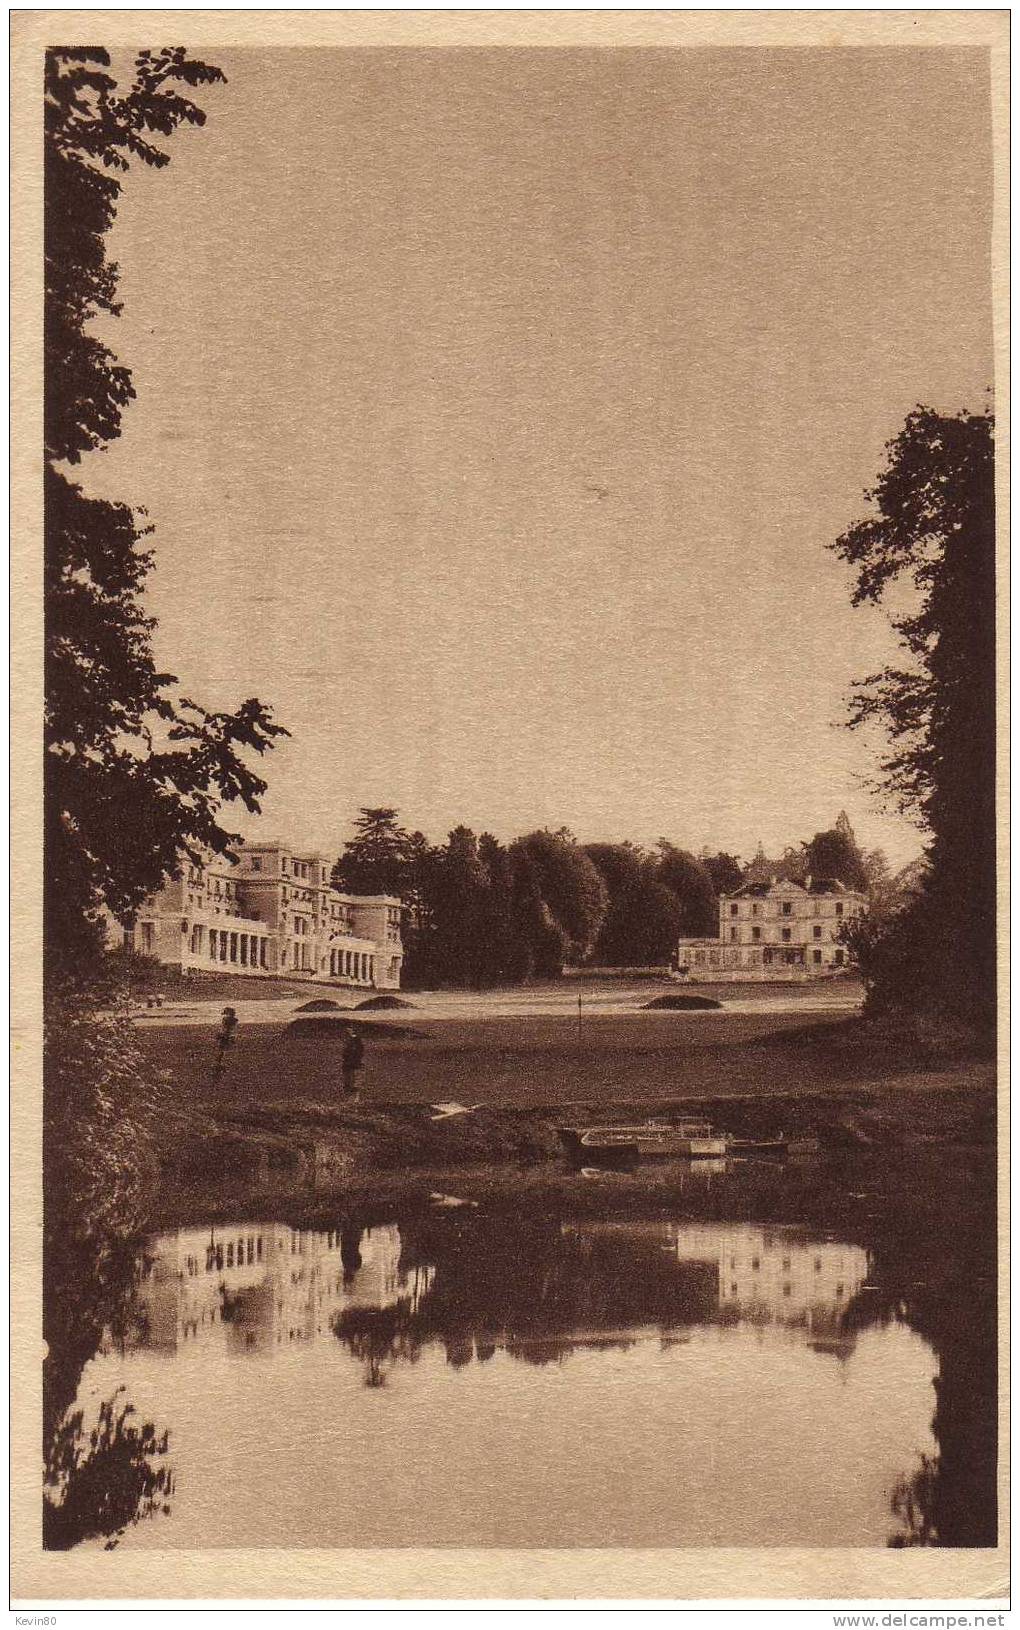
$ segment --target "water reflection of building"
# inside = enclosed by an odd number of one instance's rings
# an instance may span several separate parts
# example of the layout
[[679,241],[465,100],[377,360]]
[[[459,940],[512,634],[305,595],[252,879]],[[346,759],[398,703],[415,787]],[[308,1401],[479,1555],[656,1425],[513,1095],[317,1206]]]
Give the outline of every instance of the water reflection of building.
[[705,1224],[670,1227],[679,1261],[716,1262],[720,1312],[753,1321],[801,1327],[821,1346],[838,1350],[843,1343],[842,1328],[847,1307],[867,1279],[868,1255],[861,1247],[835,1241],[805,1241],[790,1230],[747,1225]]
[[622,1259],[630,1242],[635,1265],[641,1260],[632,1247],[655,1236],[680,1264],[713,1268],[716,1276],[714,1318],[777,1325],[801,1330],[814,1347],[840,1355],[851,1352],[854,1336],[844,1331],[846,1309],[867,1279],[868,1255],[862,1248],[841,1242],[810,1240],[794,1229],[725,1223],[684,1224],[628,1222],[595,1222],[563,1225],[565,1233],[618,1237]]
[[361,1230],[309,1231],[278,1224],[240,1224],[159,1235],[147,1247],[136,1295],[142,1330],[140,1344],[169,1351],[215,1339],[238,1351],[266,1351],[329,1334],[332,1317],[351,1308],[383,1308],[405,1303],[412,1313],[432,1282],[434,1268],[401,1269],[401,1236],[395,1224]]

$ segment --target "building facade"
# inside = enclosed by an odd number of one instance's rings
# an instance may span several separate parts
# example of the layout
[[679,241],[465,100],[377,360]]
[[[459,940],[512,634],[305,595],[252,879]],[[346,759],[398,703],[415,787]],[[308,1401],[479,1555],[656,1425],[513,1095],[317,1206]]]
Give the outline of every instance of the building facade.
[[790,979],[816,977],[835,973],[849,965],[849,954],[840,934],[844,924],[867,909],[865,896],[835,880],[814,880],[808,876],[801,882],[772,877],[766,881],[749,881],[736,891],[720,896],[718,938],[680,939],[676,967],[691,978],[724,978]]
[[187,971],[196,970],[291,977],[378,990],[399,989],[402,963],[401,902],[396,896],[357,896],[340,893],[330,886],[330,864],[320,853],[302,854],[284,843],[245,843],[233,859],[212,857],[202,864],[184,862],[180,877],[170,881],[141,907],[129,938],[138,952]]

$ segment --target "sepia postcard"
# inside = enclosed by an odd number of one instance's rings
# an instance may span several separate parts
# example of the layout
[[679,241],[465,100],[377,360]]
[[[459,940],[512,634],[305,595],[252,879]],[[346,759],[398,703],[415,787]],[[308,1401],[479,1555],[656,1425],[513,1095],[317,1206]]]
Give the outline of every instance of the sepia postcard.
[[1005,1361],[1006,1300],[1006,157],[1008,12],[988,11],[13,11],[14,206],[13,1601],[18,1607],[265,1603],[976,1604],[990,1626],[1008,1603]]

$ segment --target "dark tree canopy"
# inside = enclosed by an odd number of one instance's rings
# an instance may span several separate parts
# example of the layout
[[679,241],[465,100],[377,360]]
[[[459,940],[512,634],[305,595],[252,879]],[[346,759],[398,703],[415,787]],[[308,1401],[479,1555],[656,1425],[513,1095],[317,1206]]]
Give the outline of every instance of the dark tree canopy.
[[179,865],[181,852],[226,851],[232,838],[218,818],[222,802],[238,800],[254,813],[265,786],[246,759],[264,753],[281,731],[262,702],[250,698],[234,713],[212,712],[177,693],[174,676],[157,671],[141,595],[154,560],[145,528],[128,505],[90,497],[66,472],[87,453],[103,448],[120,433],[122,411],[134,395],[130,374],[92,330],[94,319],[116,317],[118,270],[106,253],[106,239],[131,160],[159,167],[170,161],[157,139],[170,136],[180,124],[202,125],[206,114],[179,89],[222,81],[221,70],[189,59],[181,47],[139,52],[130,85],[122,90],[109,72],[110,55],[99,48],[51,49],[45,64],[44,255],[44,432],[45,746],[45,922],[48,967],[78,963],[101,946],[100,907],[126,916]]
[[598,869],[608,892],[608,907],[591,960],[599,966],[636,967],[669,964],[675,955],[682,917],[680,903],[670,889],[657,879],[655,861],[629,844],[589,844],[584,850]]
[[732,893],[743,885],[744,877],[743,870],[737,856],[721,851],[713,855],[702,855],[702,862],[708,874],[717,895]]
[[680,904],[680,933],[686,937],[712,936],[718,932],[718,908],[717,895],[710,875],[704,863],[688,852],[677,848],[662,838],[658,843],[659,855],[656,874],[659,882],[669,889]]
[[400,826],[396,808],[380,807],[362,807],[354,823],[355,835],[345,846],[334,868],[332,880],[335,887],[356,894],[406,894],[414,849],[411,835]]
[[837,827],[816,833],[804,847],[805,872],[815,880],[838,880],[849,888],[864,891],[867,886],[867,875],[864,858],[851,832]]
[[608,894],[598,870],[570,833],[562,829],[556,832],[540,830],[519,839],[515,848],[522,850],[534,871],[540,894],[552,923],[563,935],[566,957],[582,961],[592,952],[604,919],[608,903]]
[[898,915],[873,960],[872,1005],[930,1006],[989,1023],[994,1016],[996,979],[995,891],[995,556],[994,427],[991,413],[946,415],[918,406],[888,448],[888,462],[869,497],[874,513],[842,535],[832,547],[855,571],[853,603],[879,602],[893,585],[910,591],[911,608],[892,617],[903,650],[904,665],[867,676],[855,689],[851,704],[851,726],[874,720],[884,728],[890,745],[881,767],[881,787],[895,806],[916,816],[928,834],[925,880],[908,908]]

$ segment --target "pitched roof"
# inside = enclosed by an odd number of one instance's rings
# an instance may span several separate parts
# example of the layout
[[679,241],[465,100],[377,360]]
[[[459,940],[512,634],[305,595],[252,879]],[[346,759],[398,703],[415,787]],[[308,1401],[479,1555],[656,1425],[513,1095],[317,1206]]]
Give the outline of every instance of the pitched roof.
[[852,894],[862,892],[850,888],[838,879],[807,877],[803,883],[772,877],[767,881],[746,883],[738,889],[722,895],[722,899],[759,898],[774,895],[791,895],[804,894],[811,895]]

